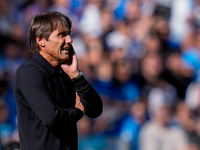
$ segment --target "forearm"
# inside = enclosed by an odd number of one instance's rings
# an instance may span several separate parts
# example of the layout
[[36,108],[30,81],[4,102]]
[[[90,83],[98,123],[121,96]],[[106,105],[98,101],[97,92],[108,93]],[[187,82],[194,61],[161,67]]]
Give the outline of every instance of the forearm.
[[79,78],[72,82],[74,86],[75,90],[78,94],[80,98],[81,102],[83,105],[85,109],[85,113],[88,117],[95,118],[101,115],[103,107],[102,101],[99,95],[98,94],[86,79],[85,80],[84,76],[83,76]]
[[[71,60],[72,61],[65,62],[67,63],[61,65],[61,67],[66,74],[68,75],[71,80],[73,85],[74,85],[75,92],[77,92],[80,99],[81,103],[84,107],[85,114],[90,117],[95,118],[99,116],[102,112],[102,107],[103,107],[101,99],[99,95],[98,94],[87,81],[80,73],[81,73],[78,68],[78,61],[74,50],[73,48],[74,55],[72,55]],[[69,63],[70,62],[72,63]]]

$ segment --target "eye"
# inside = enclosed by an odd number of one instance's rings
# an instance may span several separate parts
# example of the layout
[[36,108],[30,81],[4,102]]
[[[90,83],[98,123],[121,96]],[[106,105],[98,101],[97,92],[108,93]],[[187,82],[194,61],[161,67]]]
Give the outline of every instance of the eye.
[[64,32],[62,32],[58,35],[62,37],[64,37],[68,35]]
[[60,31],[59,36],[64,37],[71,34],[71,31],[68,32],[64,31],[65,32],[61,32]]

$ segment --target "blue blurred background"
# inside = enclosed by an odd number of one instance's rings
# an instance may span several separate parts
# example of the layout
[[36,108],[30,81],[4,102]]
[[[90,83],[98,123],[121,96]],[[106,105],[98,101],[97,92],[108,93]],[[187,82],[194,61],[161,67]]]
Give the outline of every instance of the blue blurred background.
[[15,102],[13,95],[13,82],[16,70],[19,65],[33,55],[28,46],[28,27],[30,19],[37,14],[48,11],[58,11],[67,15],[71,18],[73,26],[72,31],[73,45],[78,57],[80,68],[87,79],[101,96],[104,104],[103,114],[98,119],[91,119],[85,116],[78,122],[79,138],[79,150],[195,150],[200,150],[200,0],[16,0],[0,0],[0,141],[2,147],[6,150],[14,150],[10,145],[18,143],[17,118]]

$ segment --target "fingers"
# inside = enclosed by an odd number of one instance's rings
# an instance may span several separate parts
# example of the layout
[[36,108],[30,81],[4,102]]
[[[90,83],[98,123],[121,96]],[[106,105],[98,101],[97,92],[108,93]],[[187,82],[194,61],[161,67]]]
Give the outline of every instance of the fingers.
[[74,49],[72,45],[71,44],[72,54],[76,54]]
[[76,102],[78,102],[79,101],[80,103],[80,98],[77,92],[76,93]]
[[79,98],[77,91],[76,94],[76,102],[75,107],[81,109],[79,110],[83,111],[84,115],[85,113],[85,109],[80,100],[80,96]]

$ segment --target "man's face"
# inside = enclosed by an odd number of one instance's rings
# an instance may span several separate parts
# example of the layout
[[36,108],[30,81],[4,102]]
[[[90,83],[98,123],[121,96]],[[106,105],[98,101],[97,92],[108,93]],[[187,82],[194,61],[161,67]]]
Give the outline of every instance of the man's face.
[[50,35],[48,40],[44,40],[44,47],[42,49],[43,53],[47,53],[46,54],[48,61],[65,61],[69,59],[71,54],[73,53],[73,49],[71,44],[72,44],[73,41],[70,35],[70,31],[71,32],[68,28],[58,28],[57,30],[53,31]]

